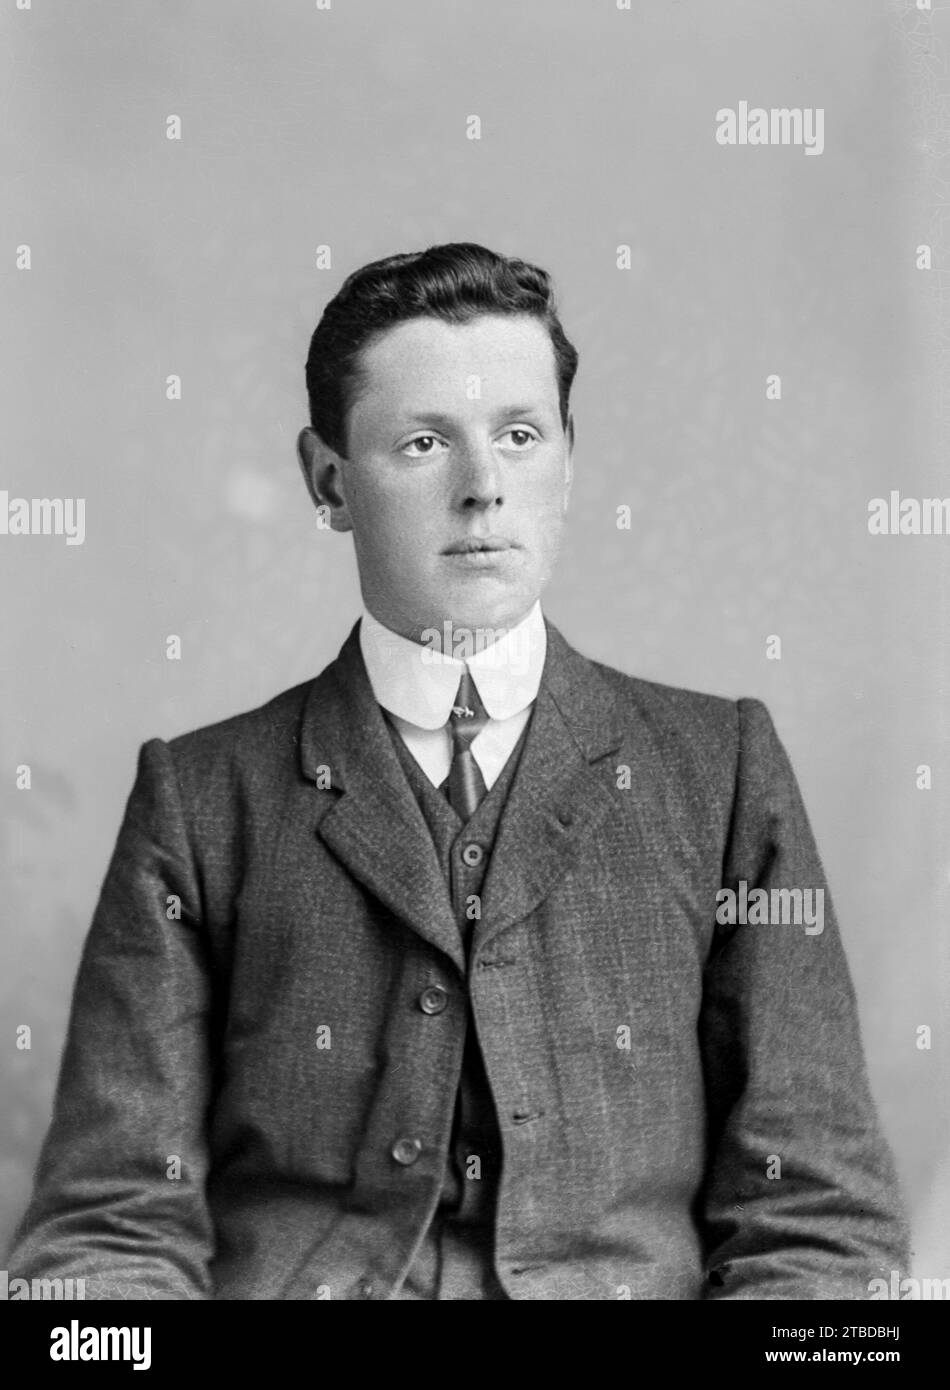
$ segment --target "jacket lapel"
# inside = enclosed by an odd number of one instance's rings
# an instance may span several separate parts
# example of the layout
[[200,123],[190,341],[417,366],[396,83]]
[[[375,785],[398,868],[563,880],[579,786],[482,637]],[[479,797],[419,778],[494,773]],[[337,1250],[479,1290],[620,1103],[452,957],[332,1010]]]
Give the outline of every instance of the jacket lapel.
[[463,974],[465,969],[464,952],[449,893],[428,827],[398,761],[381,710],[374,697],[359,646],[357,622],[335,661],[316,679],[306,701],[301,730],[301,765],[305,776],[320,783],[328,773],[332,789],[319,791],[315,833],[354,877],[412,929],[451,958]]
[[500,822],[482,893],[482,945],[533,911],[582,851],[585,843],[615,805],[598,763],[623,745],[623,731],[614,696],[591,663],[570,647],[553,624],[546,623],[548,643],[543,675],[522,755]]
[[[428,827],[405,778],[363,663],[356,623],[336,660],[313,683],[303,713],[300,754],[303,774],[318,783],[328,772],[331,788],[319,792],[315,832],[352,875],[413,930],[450,957],[463,974],[466,960],[449,893]],[[543,675],[521,758],[500,822],[483,889],[481,944],[532,912],[582,851],[584,844],[615,805],[598,763],[621,747],[624,732],[613,695],[592,664],[572,649],[553,625],[547,622],[548,645]]]

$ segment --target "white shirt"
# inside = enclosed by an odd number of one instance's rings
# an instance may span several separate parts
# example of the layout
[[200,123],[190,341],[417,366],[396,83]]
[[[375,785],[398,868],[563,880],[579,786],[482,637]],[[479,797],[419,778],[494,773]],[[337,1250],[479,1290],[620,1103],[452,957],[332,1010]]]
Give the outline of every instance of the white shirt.
[[452,758],[452,741],[448,721],[463,670],[467,666],[490,720],[469,746],[488,789],[501,773],[527,722],[539,687],[546,651],[546,628],[538,600],[525,618],[496,642],[471,656],[463,651],[464,660],[436,648],[440,644],[421,645],[394,633],[364,609],[359,632],[360,646],[375,698],[389,713],[406,746],[433,784],[439,786],[447,778]]

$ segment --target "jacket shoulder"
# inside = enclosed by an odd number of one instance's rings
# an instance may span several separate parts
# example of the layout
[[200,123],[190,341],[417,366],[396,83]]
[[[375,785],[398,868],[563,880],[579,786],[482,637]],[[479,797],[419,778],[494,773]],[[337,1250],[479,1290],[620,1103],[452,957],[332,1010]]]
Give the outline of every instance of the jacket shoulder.
[[735,740],[742,707],[754,702],[744,699],[738,700],[629,675],[605,664],[591,660],[590,665],[611,691],[621,708],[626,707],[659,729],[688,736],[694,734],[707,738],[712,736],[729,741]]
[[651,782],[664,805],[677,805],[683,824],[696,816],[708,827],[710,844],[719,844],[726,834],[740,783],[752,773],[768,780],[775,768],[773,749],[774,729],[767,709],[761,701],[747,697],[735,699],[628,675],[601,663],[591,662],[600,680],[610,689],[624,737],[624,760],[636,768],[641,787]]
[[187,767],[199,773],[225,762],[232,764],[272,763],[280,760],[280,754],[295,755],[298,742],[302,713],[309,693],[314,683],[313,678],[280,693],[258,707],[184,733],[166,741],[177,768]]

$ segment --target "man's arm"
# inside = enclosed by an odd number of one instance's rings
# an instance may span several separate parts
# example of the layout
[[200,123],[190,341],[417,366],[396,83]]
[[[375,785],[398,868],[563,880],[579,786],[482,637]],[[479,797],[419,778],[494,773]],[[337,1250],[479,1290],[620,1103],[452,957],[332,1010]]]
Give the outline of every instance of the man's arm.
[[213,1251],[213,1231],[204,1193],[208,1160],[205,1128],[211,1081],[210,1030],[211,983],[200,922],[200,888],[187,841],[174,771],[166,744],[154,739],[141,749],[137,776],[80,963],[52,1120],[38,1166],[33,1197],[8,1258],[11,1278],[84,1278],[86,1298],[210,1298],[208,1261]]
[[[707,966],[700,1026],[709,1111],[709,1164],[699,1219],[707,1251],[708,1298],[867,1299],[869,1280],[907,1266],[906,1238],[891,1156],[880,1131],[867,1080],[853,989],[819,856],[791,766],[763,703],[739,700],[740,741],[735,801],[722,885],[738,894],[764,888],[769,894],[770,924],[719,925]],[[810,926],[776,922],[774,889],[801,889],[817,920]]]

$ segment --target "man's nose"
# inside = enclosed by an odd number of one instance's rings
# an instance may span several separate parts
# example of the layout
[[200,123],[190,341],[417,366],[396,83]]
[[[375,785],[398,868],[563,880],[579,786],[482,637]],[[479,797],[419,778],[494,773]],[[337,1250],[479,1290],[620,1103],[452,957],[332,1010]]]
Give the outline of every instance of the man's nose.
[[503,487],[500,462],[490,441],[471,441],[462,448],[458,459],[457,496],[462,507],[486,507],[503,501]]

